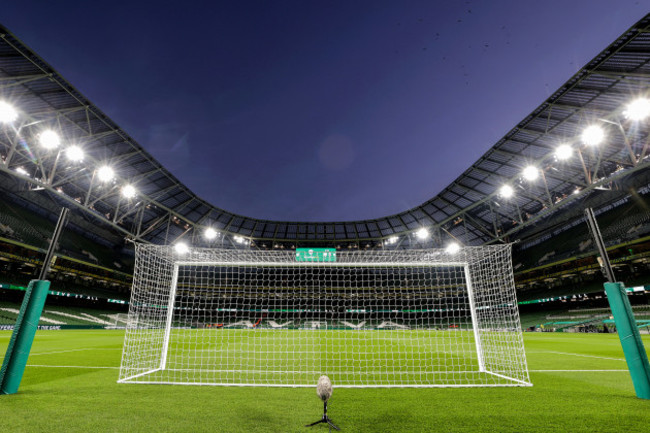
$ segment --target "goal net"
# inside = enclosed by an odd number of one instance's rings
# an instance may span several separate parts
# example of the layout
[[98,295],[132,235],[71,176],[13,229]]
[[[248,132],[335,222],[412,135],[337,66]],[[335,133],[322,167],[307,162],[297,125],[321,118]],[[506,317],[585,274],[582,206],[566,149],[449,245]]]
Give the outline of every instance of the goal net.
[[530,386],[515,293],[510,245],[466,247],[454,254],[439,250],[332,252],[301,257],[293,251],[263,251],[195,248],[182,255],[169,246],[137,245],[133,286],[121,364],[119,382],[140,383],[251,386],[313,386],[320,375],[326,374],[340,387]]

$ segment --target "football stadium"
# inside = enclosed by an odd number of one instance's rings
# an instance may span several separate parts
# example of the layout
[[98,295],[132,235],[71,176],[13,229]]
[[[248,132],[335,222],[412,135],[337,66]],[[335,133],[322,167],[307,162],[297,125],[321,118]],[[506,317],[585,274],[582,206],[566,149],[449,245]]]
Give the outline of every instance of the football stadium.
[[[621,34],[520,121],[445,188],[422,204],[392,215],[368,220],[309,222],[258,219],[234,213],[202,199],[72,84],[9,29],[0,25],[0,350],[4,357],[0,383],[0,411],[6,431],[156,431],[297,432],[324,416],[311,430],[325,431],[329,417],[344,432],[520,432],[524,431],[645,432],[650,424],[650,244],[650,13]],[[334,390],[322,397],[320,376],[328,375]],[[315,393],[317,381],[327,415]]]

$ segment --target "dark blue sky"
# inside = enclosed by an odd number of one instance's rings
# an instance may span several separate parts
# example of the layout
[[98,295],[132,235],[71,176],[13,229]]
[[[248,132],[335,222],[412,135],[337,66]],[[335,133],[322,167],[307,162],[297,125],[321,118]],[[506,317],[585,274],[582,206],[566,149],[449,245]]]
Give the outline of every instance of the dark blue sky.
[[226,210],[257,218],[299,221],[339,221],[382,217],[419,205],[442,190],[579,69],[650,10],[650,2],[613,0],[557,1],[272,1],[152,2],[36,1],[22,0],[2,7],[1,22],[47,61],[199,196]]

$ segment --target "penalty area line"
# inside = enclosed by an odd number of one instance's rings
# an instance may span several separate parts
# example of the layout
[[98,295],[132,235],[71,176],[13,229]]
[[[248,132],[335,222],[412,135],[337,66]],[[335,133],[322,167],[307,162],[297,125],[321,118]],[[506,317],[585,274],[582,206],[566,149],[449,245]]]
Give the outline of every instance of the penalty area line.
[[26,366],[28,367],[45,368],[65,368],[88,369],[120,369],[120,367],[104,366],[81,366],[59,365],[42,365],[30,364]]
[[71,349],[55,351],[45,352],[41,352],[31,353],[30,355],[32,356],[47,355],[67,353],[84,351],[88,351],[111,350],[122,350],[122,348],[80,348],[78,349]]
[[[557,372],[627,372],[630,370],[624,369],[544,369],[542,370],[529,370],[530,373]],[[26,367],[43,368],[60,368],[83,369],[121,369],[117,366],[87,366],[65,365],[50,365],[30,364]]]
[[600,359],[607,360],[620,361],[625,362],[625,359],[620,358],[606,357],[592,355],[573,353],[566,352],[552,351],[546,350],[542,350],[540,351],[535,351],[538,353],[549,353],[563,355],[574,356],[590,358]]
[[590,370],[580,369],[550,369],[548,370],[530,370],[528,371],[532,373],[543,372],[627,372],[630,370],[624,369],[594,369]]

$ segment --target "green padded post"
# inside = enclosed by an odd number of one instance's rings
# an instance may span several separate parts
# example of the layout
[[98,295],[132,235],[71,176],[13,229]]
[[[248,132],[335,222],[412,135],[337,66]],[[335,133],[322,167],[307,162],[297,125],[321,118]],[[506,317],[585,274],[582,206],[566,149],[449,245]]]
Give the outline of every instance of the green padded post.
[[50,282],[45,280],[32,280],[29,284],[7,350],[0,373],[0,394],[13,394],[17,392],[25,369],[31,348],[38,325],[48,292],[50,286]]
[[644,399],[650,399],[650,366],[646,352],[628,299],[623,284],[619,282],[609,282],[604,284],[605,289],[612,312],[625,357],[635,390],[637,397]]

